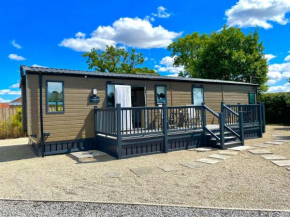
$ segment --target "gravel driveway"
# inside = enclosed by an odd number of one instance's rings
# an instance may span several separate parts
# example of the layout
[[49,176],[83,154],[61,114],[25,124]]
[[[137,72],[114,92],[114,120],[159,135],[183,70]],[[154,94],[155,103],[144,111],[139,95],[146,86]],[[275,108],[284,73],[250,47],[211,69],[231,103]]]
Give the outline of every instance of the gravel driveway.
[[157,206],[131,205],[104,204],[90,203],[82,203],[78,202],[74,203],[62,202],[34,202],[12,201],[0,201],[0,217],[25,216],[43,216],[41,217],[58,216],[66,217],[73,216],[105,216],[109,217],[120,216],[166,216],[170,217],[173,216],[222,216],[226,217],[229,216],[233,217],[237,216],[242,217],[254,217],[258,216],[269,217],[285,217],[290,215],[290,212],[276,212],[258,211],[254,211],[219,209],[205,209],[187,208],[179,207]]
[[[0,198],[13,199],[36,200],[94,201],[128,203],[147,203],[214,207],[268,209],[277,209],[290,210],[290,172],[285,168],[279,167],[257,155],[244,151],[229,159],[213,165],[204,164],[199,168],[192,169],[184,167],[180,163],[192,162],[216,153],[219,151],[200,153],[190,150],[186,150],[120,160],[107,160],[98,162],[94,159],[87,162],[79,162],[67,155],[48,156],[43,158],[35,156],[31,149],[27,144],[27,139],[19,139],[17,140],[0,140]],[[245,145],[257,144],[272,140],[271,132],[275,132],[290,136],[290,127],[276,126],[267,126],[267,132],[262,139],[247,140]],[[265,148],[274,153],[290,159],[290,142],[281,145]],[[138,167],[150,168],[151,173],[138,176],[129,169]],[[107,178],[103,175],[109,171],[123,171],[122,178]],[[170,165],[178,170],[166,173],[157,167],[162,165]]]

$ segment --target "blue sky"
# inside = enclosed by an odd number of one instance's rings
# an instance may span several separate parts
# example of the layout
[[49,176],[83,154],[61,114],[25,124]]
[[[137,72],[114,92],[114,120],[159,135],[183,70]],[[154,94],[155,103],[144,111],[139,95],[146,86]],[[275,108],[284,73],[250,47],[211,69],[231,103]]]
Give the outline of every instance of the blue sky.
[[146,57],[145,66],[153,68],[161,74],[175,76],[178,71],[183,70],[183,67],[172,67],[173,60],[166,48],[168,44],[179,37],[195,32],[208,33],[221,29],[223,25],[241,27],[244,32],[248,33],[258,26],[261,39],[264,43],[266,56],[269,60],[269,78],[270,92],[290,91],[290,86],[286,80],[290,75],[290,26],[289,22],[290,16],[290,0],[228,0],[212,1],[208,0],[200,1],[189,0],[185,1],[130,1],[126,0],[120,1],[72,1],[25,1],[17,0],[15,1],[5,1],[1,3],[0,12],[0,26],[2,30],[0,37],[0,102],[6,102],[20,96],[20,91],[17,85],[20,79],[19,72],[20,65],[87,70],[86,58],[80,56],[83,52],[95,47],[104,48],[106,44],[111,45],[121,45],[127,48],[134,47]]

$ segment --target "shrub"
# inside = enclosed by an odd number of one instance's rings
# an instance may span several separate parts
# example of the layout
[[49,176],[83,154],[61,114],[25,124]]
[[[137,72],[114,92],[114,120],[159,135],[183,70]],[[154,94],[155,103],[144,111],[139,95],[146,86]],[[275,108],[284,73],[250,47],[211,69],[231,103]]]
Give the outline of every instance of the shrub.
[[288,93],[265,93],[260,95],[259,98],[260,101],[265,103],[265,107],[266,123],[273,124],[290,124],[290,93],[286,92]]
[[22,122],[21,124],[22,118],[22,109],[18,108],[20,109],[17,109],[17,113],[12,117],[12,121],[10,122],[5,121],[0,124],[0,139],[13,138],[17,138],[25,136],[25,134],[22,129]]

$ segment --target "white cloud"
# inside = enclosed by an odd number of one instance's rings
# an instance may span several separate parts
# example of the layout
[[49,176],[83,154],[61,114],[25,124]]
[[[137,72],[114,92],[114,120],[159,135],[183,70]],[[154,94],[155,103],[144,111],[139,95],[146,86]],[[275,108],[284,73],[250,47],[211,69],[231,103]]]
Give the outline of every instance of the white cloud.
[[156,70],[160,72],[166,72],[174,74],[170,76],[176,76],[178,75],[180,71],[184,72],[184,68],[183,66],[179,66],[177,67],[173,66],[174,61],[174,57],[167,56],[163,58],[162,59],[159,65],[155,65]]
[[265,56],[264,56],[267,60],[268,62],[273,59],[277,57],[278,56],[276,56],[272,54],[265,54]]
[[0,98],[0,103],[7,103],[11,101],[9,100],[5,100],[2,98]]
[[13,40],[12,43],[12,45],[18,49],[19,49],[23,48],[18,44],[14,41],[16,40]]
[[286,61],[290,61],[290,55],[289,55],[283,60]]
[[40,67],[47,68],[49,67],[39,65],[37,64],[33,64],[32,67]]
[[7,57],[10,58],[11,60],[22,61],[20,60],[25,60],[27,59],[23,57],[16,54],[11,54]]
[[277,83],[278,81],[274,79],[270,79],[267,81],[267,85],[272,85]]
[[281,80],[285,78],[289,78],[290,76],[290,63],[284,63],[280,64],[273,64],[269,65],[268,69],[268,73],[267,75],[270,81],[270,83],[268,82],[269,85],[271,83],[274,84],[274,80],[276,81],[275,84],[276,83]]
[[250,27],[256,27],[256,26],[268,29],[273,27],[270,22],[274,22],[278,23],[282,25],[286,25],[289,21],[285,16],[286,12],[290,12],[290,0],[239,0],[236,5],[232,6],[232,8],[227,10],[225,13],[227,17],[227,26]]
[[286,83],[286,84],[278,86],[273,86],[269,88],[267,92],[269,93],[280,92],[290,92],[290,87],[289,83]]
[[11,84],[10,88],[19,88],[19,83],[16,83],[12,85]]
[[164,6],[159,6],[157,9],[157,13],[152,13],[153,16],[161,18],[169,18],[171,14],[166,12],[166,8],[162,7]]
[[21,91],[13,91],[9,89],[3,89],[1,90],[0,91],[0,95],[21,95]]
[[75,37],[85,38],[86,34],[81,32],[79,32],[75,34]]
[[77,51],[86,52],[90,51],[93,48],[97,48],[103,50],[106,48],[106,45],[112,45],[121,44],[127,46],[146,49],[155,48],[166,48],[172,41],[172,40],[181,35],[180,33],[169,31],[161,26],[153,27],[151,23],[147,19],[133,18],[121,18],[114,22],[112,26],[100,26],[92,33],[90,38],[71,38],[65,39],[58,45],[70,48]]

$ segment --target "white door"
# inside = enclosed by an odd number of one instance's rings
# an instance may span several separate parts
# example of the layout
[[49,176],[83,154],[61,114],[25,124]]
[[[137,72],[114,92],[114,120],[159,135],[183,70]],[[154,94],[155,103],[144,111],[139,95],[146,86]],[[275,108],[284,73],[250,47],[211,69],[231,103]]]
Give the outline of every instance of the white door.
[[[123,107],[130,107],[132,106],[131,99],[131,86],[125,85],[115,85],[115,106],[118,104],[122,105],[120,106]],[[132,121],[129,120],[132,120],[131,114],[132,114],[130,110],[126,110],[128,111],[123,111],[121,114],[121,121],[122,131],[128,130],[132,129]]]

